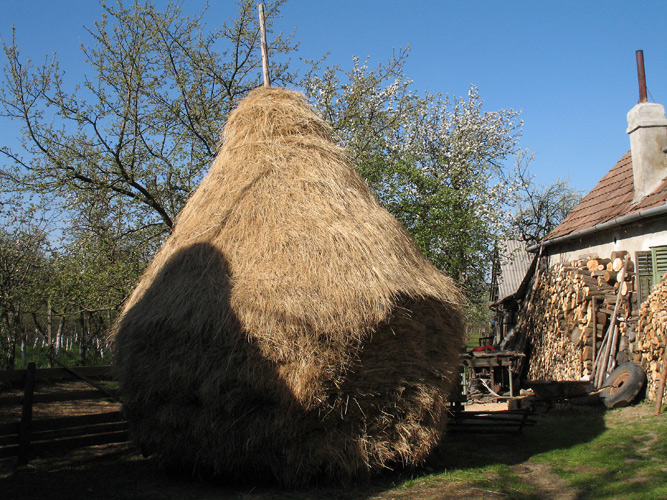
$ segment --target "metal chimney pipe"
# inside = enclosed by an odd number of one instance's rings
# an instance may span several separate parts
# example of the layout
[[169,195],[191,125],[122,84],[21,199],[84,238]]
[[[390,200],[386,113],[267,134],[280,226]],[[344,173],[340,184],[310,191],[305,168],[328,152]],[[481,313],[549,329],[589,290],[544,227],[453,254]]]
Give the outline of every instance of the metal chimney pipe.
[[637,50],[636,53],[637,69],[639,88],[639,102],[643,103],[647,102],[647,91],[645,71],[644,65],[643,50]]

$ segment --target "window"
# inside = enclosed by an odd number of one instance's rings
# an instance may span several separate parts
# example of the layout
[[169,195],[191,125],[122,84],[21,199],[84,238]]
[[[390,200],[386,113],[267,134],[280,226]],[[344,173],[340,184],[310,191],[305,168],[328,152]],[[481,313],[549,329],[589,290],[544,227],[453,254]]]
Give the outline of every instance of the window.
[[653,283],[651,251],[636,251],[637,277],[637,284],[639,295],[639,304],[643,303],[648,297],[652,288]]
[[664,274],[667,273],[667,246],[661,246],[659,247],[654,247],[647,251],[640,251],[636,252],[637,274],[637,284],[639,288],[639,293],[640,303],[643,303],[651,292],[653,286],[659,282]]
[[657,284],[667,272],[667,246],[663,246],[661,247],[656,247],[651,249],[652,256],[653,274],[653,283]]

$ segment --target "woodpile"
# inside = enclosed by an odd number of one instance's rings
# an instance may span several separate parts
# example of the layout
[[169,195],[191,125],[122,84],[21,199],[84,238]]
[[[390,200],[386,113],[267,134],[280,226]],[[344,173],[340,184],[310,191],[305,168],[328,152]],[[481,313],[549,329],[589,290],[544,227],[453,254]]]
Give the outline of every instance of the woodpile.
[[605,368],[608,374],[615,366],[627,361],[638,361],[637,345],[637,310],[635,286],[634,266],[626,252],[612,252],[608,259],[590,255],[567,263],[557,264],[548,269],[538,269],[531,288],[522,304],[516,331],[530,344],[528,374],[528,380],[595,380],[604,376]]
[[647,374],[647,399],[655,400],[656,393],[661,375],[664,369],[664,364],[667,360],[665,356],[667,341],[667,275],[665,275],[659,284],[654,287],[652,292],[646,301],[642,304],[639,312],[638,331],[640,332],[636,346],[640,364]]

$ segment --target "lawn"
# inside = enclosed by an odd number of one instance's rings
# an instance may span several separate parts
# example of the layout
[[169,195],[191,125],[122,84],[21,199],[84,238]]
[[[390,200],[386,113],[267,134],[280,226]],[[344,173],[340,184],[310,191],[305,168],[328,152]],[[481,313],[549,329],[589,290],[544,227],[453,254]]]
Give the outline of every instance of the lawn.
[[667,419],[665,415],[653,416],[653,405],[647,403],[632,407],[606,411],[602,408],[565,407],[542,414],[536,427],[526,429],[521,436],[452,436],[446,439],[430,465],[432,470],[401,484],[397,491],[420,487],[422,491],[415,498],[449,498],[426,492],[435,489],[446,491],[448,484],[465,485],[480,498],[486,498],[486,494],[501,498],[530,499],[558,498],[587,499],[650,499],[667,498]]

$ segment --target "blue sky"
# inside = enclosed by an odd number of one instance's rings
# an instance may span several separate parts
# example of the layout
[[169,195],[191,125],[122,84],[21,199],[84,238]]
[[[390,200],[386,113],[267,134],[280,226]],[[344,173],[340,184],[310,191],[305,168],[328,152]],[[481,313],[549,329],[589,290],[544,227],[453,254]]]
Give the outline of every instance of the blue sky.
[[[417,90],[464,96],[472,83],[477,86],[488,110],[511,108],[521,111],[524,124],[521,148],[529,148],[537,155],[531,168],[538,182],[548,184],[559,178],[568,178],[574,187],[588,192],[628,149],[626,114],[639,101],[634,50],[644,49],[649,100],[667,105],[667,1],[548,1],[507,1],[308,0],[288,0],[276,28],[286,32],[296,29],[296,39],[301,45],[293,63],[300,65],[298,58],[318,58],[329,51],[329,61],[348,69],[354,55],[370,59],[371,64],[389,59],[393,48],[411,46],[406,72]],[[82,71],[79,43],[87,39],[83,26],[91,26],[99,19],[100,9],[97,0],[0,0],[0,36],[9,41],[11,25],[15,25],[22,54],[40,62],[46,53],[56,52],[63,66],[74,75]],[[233,0],[212,0],[207,22],[211,24],[233,15],[236,9]],[[205,2],[198,0],[185,0],[182,9],[196,13]],[[13,143],[12,128],[0,128],[0,144]]]

